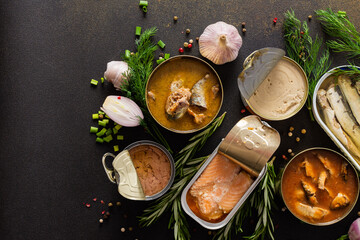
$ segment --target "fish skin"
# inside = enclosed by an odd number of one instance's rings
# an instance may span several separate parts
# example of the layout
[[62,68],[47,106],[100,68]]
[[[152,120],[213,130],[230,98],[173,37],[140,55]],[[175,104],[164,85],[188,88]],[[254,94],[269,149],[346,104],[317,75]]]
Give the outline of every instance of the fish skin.
[[312,221],[319,220],[325,217],[329,212],[328,210],[319,207],[315,207],[301,203],[298,202],[296,206],[296,210],[297,210],[299,214],[310,219]]
[[360,163],[360,151],[355,145],[348,135],[343,129],[340,124],[337,120],[335,116],[335,112],[331,107],[328,101],[326,94],[327,94],[326,90],[322,89],[319,89],[317,93],[317,101],[320,106],[323,113],[325,123],[330,130],[345,147],[353,155],[356,160]]
[[197,81],[194,85],[191,90],[191,96],[190,100],[191,104],[197,106],[207,109],[207,105],[205,97],[205,91],[204,86],[206,81],[209,77],[209,74],[206,74],[203,78]]
[[341,90],[341,91],[345,97],[352,111],[352,113],[357,121],[358,124],[360,124],[360,96],[356,89],[353,85],[351,80],[348,76],[344,75],[342,75],[338,77],[338,83]]
[[335,197],[331,203],[330,208],[331,209],[333,210],[345,207],[348,205],[349,205],[350,201],[348,197],[344,194],[340,193],[338,193],[336,197]]
[[332,108],[335,112],[335,115],[340,124],[344,130],[350,137],[353,141],[356,146],[360,149],[360,127],[351,113],[351,109],[350,108],[344,100],[341,94],[341,93],[340,89],[333,84],[331,85],[330,85],[327,91],[327,98]]

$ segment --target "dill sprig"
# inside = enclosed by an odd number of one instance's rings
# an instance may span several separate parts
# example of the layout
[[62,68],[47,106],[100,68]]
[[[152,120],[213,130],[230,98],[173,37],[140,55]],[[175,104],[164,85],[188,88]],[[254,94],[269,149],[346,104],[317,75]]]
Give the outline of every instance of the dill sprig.
[[325,10],[319,10],[315,11],[322,25],[325,32],[329,35],[338,39],[333,40],[329,40],[326,42],[329,48],[331,48],[335,52],[346,52],[350,58],[359,57],[360,53],[360,33],[356,29],[353,23],[347,18],[346,12],[340,11],[334,13],[330,7],[329,9]]
[[335,76],[346,75],[354,82],[356,81],[360,81],[360,69],[354,65],[350,64],[348,68],[338,68],[332,71],[332,74]]
[[274,239],[273,233],[274,231],[274,225],[272,219],[272,207],[276,206],[274,199],[275,197],[276,187],[275,187],[277,179],[273,163],[275,156],[267,165],[267,171],[259,186],[250,196],[244,203],[240,210],[236,213],[226,226],[219,230],[214,237],[214,239],[221,240],[230,240],[233,235],[237,235],[239,232],[243,232],[242,227],[244,220],[252,215],[252,210],[256,210],[258,219],[254,232],[251,236],[246,236],[243,238],[252,240],[259,239],[263,239],[267,237]]
[[284,36],[286,44],[286,49],[288,56],[298,63],[303,69],[308,79],[309,87],[307,102],[307,107],[311,116],[311,120],[315,120],[312,114],[312,98],[316,84],[322,75],[327,72],[331,64],[330,58],[330,54],[328,49],[323,50],[321,54],[322,39],[316,35],[315,40],[311,37],[309,33],[309,29],[305,20],[302,24],[299,19],[297,19],[293,10],[285,12],[284,32]]
[[157,28],[153,27],[145,30],[135,42],[137,51],[134,55],[133,53],[129,58],[123,60],[129,65],[129,71],[126,76],[126,81],[121,87],[121,89],[127,96],[138,104],[144,114],[144,120],[140,123],[145,129],[154,139],[162,144],[172,153],[172,150],[160,131],[156,123],[151,116],[147,108],[146,103],[146,84],[149,77],[153,69],[154,52],[158,49],[157,45],[153,43],[152,38],[157,32]]
[[180,202],[181,202],[181,194],[186,185],[205,161],[207,157],[193,159],[193,156],[203,147],[207,140],[216,130],[221,125],[226,113],[224,113],[215,119],[206,129],[194,136],[189,141],[190,143],[181,150],[175,157],[175,179],[174,183],[168,192],[153,203],[151,206],[144,210],[143,215],[139,217],[140,226],[149,226],[160,218],[163,214],[165,212],[171,208],[171,215],[168,227],[174,229],[174,236],[175,240],[191,239],[185,215],[182,210]]

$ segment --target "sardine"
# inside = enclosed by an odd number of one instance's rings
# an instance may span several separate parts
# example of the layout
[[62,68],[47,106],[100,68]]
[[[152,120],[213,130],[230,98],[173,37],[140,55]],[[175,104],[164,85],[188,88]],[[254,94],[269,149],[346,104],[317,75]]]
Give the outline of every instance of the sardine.
[[344,181],[347,181],[348,177],[348,163],[345,161],[343,161],[341,167],[341,175]]
[[301,183],[306,195],[306,196],[310,203],[314,205],[318,203],[316,196],[316,188],[314,187],[309,183],[302,180]]
[[193,116],[194,118],[195,123],[197,124],[201,124],[204,120],[206,116],[202,113],[198,114],[193,111],[189,108],[187,110],[189,114]]
[[325,168],[326,169],[329,171],[330,175],[334,175],[334,177],[337,173],[337,170],[336,169],[333,165],[329,160],[329,159],[325,157],[320,154],[316,153],[317,154],[314,154],[321,162]]
[[360,146],[360,127],[357,123],[353,116],[349,107],[346,102],[343,98],[339,89],[339,88],[332,84],[328,89],[327,92],[327,97],[329,101],[332,108],[335,112],[336,117],[340,124],[344,130],[350,137],[358,148],[359,150]]
[[355,87],[353,85],[352,87],[352,82],[350,78],[345,75],[342,75],[338,77],[338,83],[341,90],[341,91],[345,97],[352,111],[352,113],[357,121],[358,124],[360,124],[360,96]]
[[309,163],[308,159],[307,160],[306,156],[301,164],[301,165],[305,170],[305,175],[312,178],[314,180],[316,180],[317,177],[316,170],[315,170],[313,165]]
[[322,89],[319,89],[317,95],[317,101],[321,108],[324,117],[324,121],[327,126],[330,130],[336,137],[354,157],[356,159],[360,162],[360,151],[355,145],[348,135],[342,128],[335,116],[335,112],[334,111],[331,107],[327,99],[326,94],[326,90]]
[[314,207],[298,202],[296,205],[296,210],[297,210],[299,214],[303,215],[303,216],[308,218],[313,221],[315,220],[319,220],[325,217],[329,212],[328,210],[318,207]]
[[357,81],[354,86],[360,96],[360,81]]
[[324,171],[323,171],[319,174],[318,183],[318,188],[322,190],[325,190],[325,182],[327,178],[327,173]]
[[340,193],[338,193],[336,197],[335,197],[331,203],[330,208],[331,209],[333,210],[341,208],[346,207],[350,202],[349,198],[344,194]]
[[190,104],[189,105],[189,100],[191,95],[190,90],[187,88],[181,87],[173,92],[172,91],[167,99],[165,107],[166,112],[170,117],[174,119],[178,119],[182,117],[186,112]]
[[203,108],[206,109],[207,107],[205,96],[205,84],[206,80],[210,77],[209,74],[206,74],[203,78],[197,81],[194,85],[191,90],[191,96],[190,101],[192,105],[195,105]]

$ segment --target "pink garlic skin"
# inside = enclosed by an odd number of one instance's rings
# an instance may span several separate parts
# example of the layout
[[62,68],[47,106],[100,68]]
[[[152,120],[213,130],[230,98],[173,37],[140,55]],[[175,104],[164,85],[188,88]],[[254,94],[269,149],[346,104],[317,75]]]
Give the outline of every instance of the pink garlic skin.
[[351,225],[349,229],[348,234],[350,240],[360,240],[360,218],[357,218]]
[[238,31],[234,26],[221,21],[206,27],[199,39],[199,46],[200,54],[214,63],[220,65],[235,60],[242,45],[242,39]]
[[121,90],[122,83],[123,85],[126,80],[126,76],[125,78],[124,73],[127,74],[128,70],[128,65],[126,62],[122,61],[112,61],[107,63],[107,68],[104,74],[104,78],[108,81],[112,83],[117,90]]

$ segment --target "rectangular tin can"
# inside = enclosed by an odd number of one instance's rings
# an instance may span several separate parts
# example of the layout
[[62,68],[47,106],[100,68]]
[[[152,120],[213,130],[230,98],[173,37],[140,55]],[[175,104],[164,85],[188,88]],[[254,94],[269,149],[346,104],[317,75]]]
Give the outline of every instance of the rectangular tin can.
[[[213,230],[224,227],[241,207],[263,178],[265,176],[267,169],[267,162],[276,150],[280,144],[280,137],[279,133],[265,122],[261,120],[258,116],[250,115],[240,120],[220,143],[191,180],[182,192],[181,201],[182,206],[185,212],[202,226],[208,229]],[[239,164],[242,170],[246,171],[253,178],[253,182],[230,212],[218,222],[213,222],[205,220],[194,213],[187,201],[187,195],[191,187],[204,171],[218,153]]]

